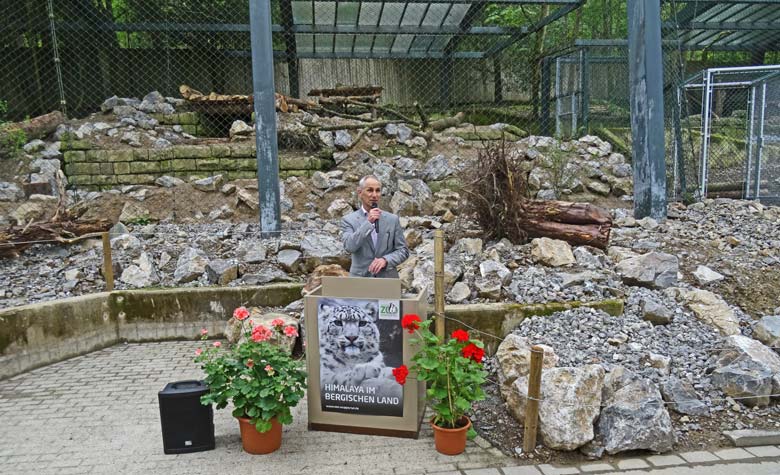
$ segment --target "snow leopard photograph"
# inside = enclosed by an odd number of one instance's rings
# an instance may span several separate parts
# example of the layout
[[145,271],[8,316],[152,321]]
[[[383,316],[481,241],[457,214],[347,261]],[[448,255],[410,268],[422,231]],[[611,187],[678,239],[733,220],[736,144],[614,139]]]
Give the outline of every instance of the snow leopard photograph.
[[320,383],[322,410],[358,414],[403,416],[403,387],[396,382],[391,370],[402,364],[402,334],[399,320],[380,320],[378,301],[374,299],[339,299],[322,297],[318,303],[318,314],[320,365]]

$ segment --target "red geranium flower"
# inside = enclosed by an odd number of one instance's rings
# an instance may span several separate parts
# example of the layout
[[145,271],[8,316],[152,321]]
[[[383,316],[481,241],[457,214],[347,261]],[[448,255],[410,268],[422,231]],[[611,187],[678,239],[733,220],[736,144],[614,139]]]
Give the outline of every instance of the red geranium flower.
[[461,342],[465,342],[469,340],[469,336],[468,332],[461,329],[457,329],[452,333],[451,337]]
[[403,328],[407,330],[411,335],[416,330],[420,328],[418,322],[422,321],[419,316],[415,314],[408,314],[403,316],[401,324]]
[[402,365],[392,370],[392,373],[396,379],[399,384],[404,385],[407,377],[409,373],[408,368],[404,365]]
[[473,343],[468,344],[470,345],[465,346],[462,350],[462,355],[466,358],[470,358],[479,363],[481,363],[484,356],[484,349],[480,348]]
[[244,307],[243,306],[235,309],[233,315],[235,319],[242,321],[246,319],[249,315],[249,311]]

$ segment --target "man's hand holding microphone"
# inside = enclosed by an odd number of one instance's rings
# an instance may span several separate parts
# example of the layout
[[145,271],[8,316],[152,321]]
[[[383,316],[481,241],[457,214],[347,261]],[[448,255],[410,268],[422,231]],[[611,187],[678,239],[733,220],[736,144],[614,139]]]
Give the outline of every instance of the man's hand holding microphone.
[[[371,202],[371,208],[367,215],[368,221],[373,224],[378,237],[378,224],[382,211],[378,207],[376,202]],[[387,263],[386,259],[379,257],[381,258],[375,258],[369,266],[368,269],[370,273],[375,275],[379,273],[380,271],[386,267]]]

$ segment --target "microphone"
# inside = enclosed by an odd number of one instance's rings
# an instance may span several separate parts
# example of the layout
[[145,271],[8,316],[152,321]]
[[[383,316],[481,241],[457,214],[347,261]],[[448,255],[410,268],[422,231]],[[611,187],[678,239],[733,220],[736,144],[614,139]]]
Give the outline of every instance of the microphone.
[[[378,224],[379,220],[378,219],[372,224],[374,224],[375,230],[378,234]],[[371,209],[374,209],[378,207],[377,203],[375,202],[371,202]]]

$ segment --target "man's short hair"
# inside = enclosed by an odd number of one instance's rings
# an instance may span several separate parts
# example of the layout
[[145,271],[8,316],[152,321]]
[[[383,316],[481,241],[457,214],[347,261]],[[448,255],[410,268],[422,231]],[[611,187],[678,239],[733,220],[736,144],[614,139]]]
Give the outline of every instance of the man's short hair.
[[365,185],[366,180],[369,179],[373,179],[380,183],[380,187],[381,186],[381,182],[378,177],[375,177],[377,176],[370,174],[372,175],[368,175],[364,176],[359,180],[358,185],[358,189],[363,189]]

